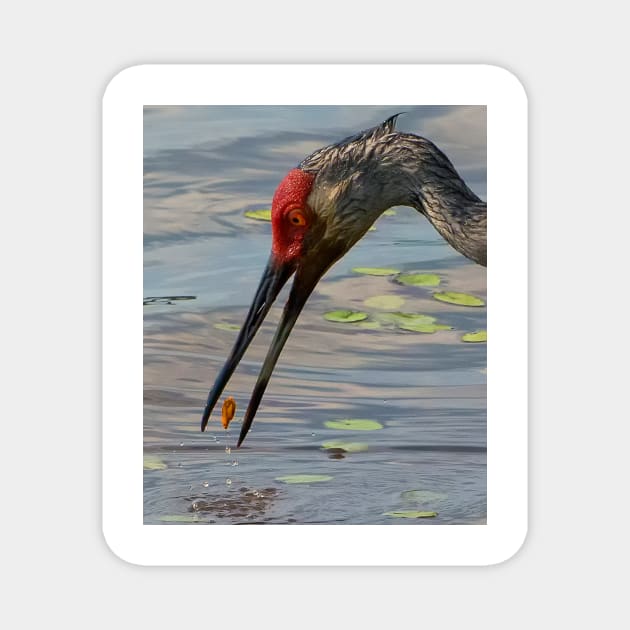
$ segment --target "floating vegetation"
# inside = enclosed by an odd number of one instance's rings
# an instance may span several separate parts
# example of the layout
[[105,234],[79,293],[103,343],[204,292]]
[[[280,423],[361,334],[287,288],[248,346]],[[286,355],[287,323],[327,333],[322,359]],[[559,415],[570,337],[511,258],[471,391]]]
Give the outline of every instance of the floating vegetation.
[[387,310],[400,308],[405,302],[405,299],[399,296],[393,295],[378,295],[364,300],[364,303],[367,307]]
[[418,490],[409,490],[401,492],[401,497],[406,501],[420,504],[427,503],[431,503],[445,500],[448,496],[447,494],[424,490],[416,489]]
[[389,516],[395,518],[429,518],[437,516],[437,512],[429,511],[393,511],[391,512],[384,513],[385,516]]
[[239,331],[241,327],[239,325],[227,323],[225,322],[220,322],[213,324],[214,328],[221,330],[228,331]]
[[438,300],[443,302],[458,305],[476,307],[485,305],[484,299],[465,293],[451,292],[439,292],[433,294],[433,297]]
[[451,326],[442,324],[430,323],[423,324],[410,322],[411,323],[400,323],[398,326],[400,329],[413,332],[426,333],[430,334],[438,331],[445,330],[451,330],[454,328]]
[[181,515],[164,515],[159,517],[159,520],[163,522],[178,523],[193,523],[202,522],[198,514],[183,514]]
[[427,286],[431,287],[440,285],[440,277],[435,274],[413,273],[401,273],[393,280],[400,284],[410,286]]
[[152,455],[145,455],[143,459],[143,470],[163,470],[167,468],[167,465],[160,459],[156,456]]
[[378,276],[384,276],[395,275],[399,273],[399,269],[387,268],[358,267],[352,269],[352,273],[353,272],[365,275]]
[[337,310],[324,313],[323,317],[328,321],[344,323],[350,323],[364,320],[368,318],[368,314],[364,312],[347,310]]
[[[337,311],[330,311],[324,314],[324,318],[329,321],[345,323],[351,323],[358,327],[369,330],[376,330],[384,328],[395,328],[407,331],[430,334],[443,330],[452,330],[453,326],[437,323],[436,318],[428,315],[397,312],[375,312],[370,315],[360,311],[341,310]],[[369,298],[364,301],[365,305],[372,308],[390,309],[400,307],[405,300],[397,296],[384,295]]]
[[143,298],[143,306],[149,305],[162,304],[171,305],[174,301],[190,300],[194,300],[198,296],[163,296],[159,297],[147,297]]
[[325,421],[324,424],[327,428],[341,430],[345,430],[368,431],[382,429],[383,425],[377,421],[366,419],[341,419],[343,420]]
[[362,321],[357,323],[356,322],[356,327],[358,327],[369,330],[374,330],[382,328],[380,322],[376,321]]
[[222,408],[222,424],[224,429],[227,429],[231,420],[233,419],[235,412],[236,408],[236,404],[233,397],[229,396],[224,402]]
[[385,313],[378,313],[374,314],[374,318],[381,324],[399,327],[415,325],[430,325],[436,323],[436,318],[428,315],[397,312],[389,312]]
[[258,210],[252,210],[244,212],[244,216],[251,219],[263,221],[271,221],[271,209],[262,209]]
[[478,343],[481,342],[487,342],[487,331],[483,330],[462,334],[461,340],[464,342]]
[[333,476],[323,475],[313,475],[304,474],[300,475],[291,475],[279,477],[276,477],[276,481],[279,481],[288,484],[306,484],[322,482],[328,481],[333,479]]
[[433,333],[439,330],[452,330],[453,327],[445,324],[438,324],[436,319],[430,315],[424,315],[420,313],[375,313],[374,316],[378,323],[386,326],[399,328],[402,330],[407,330],[412,332],[429,333]]
[[393,216],[397,214],[396,210],[392,209],[388,209],[383,212],[383,216]]
[[364,452],[368,450],[368,444],[364,443],[354,442],[347,442],[339,440],[334,440],[325,442],[320,447],[325,450],[333,450],[345,452],[350,453],[360,452]]

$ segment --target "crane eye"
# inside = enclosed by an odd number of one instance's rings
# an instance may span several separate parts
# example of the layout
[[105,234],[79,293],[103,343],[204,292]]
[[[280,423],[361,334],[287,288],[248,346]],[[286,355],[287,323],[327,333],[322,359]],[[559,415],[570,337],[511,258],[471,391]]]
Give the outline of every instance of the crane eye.
[[301,209],[293,209],[286,215],[290,223],[295,226],[304,226],[307,224],[306,217],[304,213]]

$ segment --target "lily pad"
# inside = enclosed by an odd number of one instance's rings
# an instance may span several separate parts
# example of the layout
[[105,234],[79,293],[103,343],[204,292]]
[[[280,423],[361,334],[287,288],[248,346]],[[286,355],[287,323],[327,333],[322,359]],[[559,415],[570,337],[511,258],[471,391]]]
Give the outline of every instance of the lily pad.
[[391,268],[379,268],[361,267],[357,267],[352,269],[353,272],[365,275],[378,276],[385,276],[394,275],[400,272],[399,270]]
[[427,324],[416,323],[410,322],[412,323],[399,323],[398,327],[403,330],[422,333],[434,333],[441,330],[452,330],[453,327],[448,325],[431,323]]
[[383,429],[383,425],[377,421],[366,419],[342,419],[344,420],[325,421],[324,425],[328,428],[334,429],[345,430],[372,431],[371,430]]
[[474,343],[483,342],[487,342],[487,331],[483,330],[462,334],[461,340],[464,342],[470,342]]
[[145,455],[143,459],[143,470],[163,470],[167,468],[167,466],[162,460],[155,456],[149,455]]
[[182,523],[188,523],[199,522],[201,521],[200,517],[196,514],[183,514],[181,515],[164,515],[159,517],[159,520],[163,522]]
[[192,300],[196,299],[196,296],[163,296],[159,297],[149,297],[143,298],[143,306],[156,304],[165,305],[172,305],[174,301],[188,300]]
[[388,313],[376,313],[373,315],[374,319],[382,324],[388,324],[400,327],[404,325],[430,325],[436,323],[436,318],[429,315],[397,312],[390,312]]
[[383,213],[384,216],[393,216],[397,214],[396,210],[392,209],[387,209],[389,210],[385,210]]
[[385,513],[384,515],[396,518],[429,518],[437,516],[437,512],[429,511],[394,511]]
[[219,322],[214,324],[214,327],[220,330],[229,331],[239,331],[241,327],[238,325],[223,322]]
[[382,328],[381,324],[377,321],[361,321],[356,324],[356,326],[361,328],[370,330],[374,330]]
[[271,209],[262,209],[258,210],[253,210],[247,211],[243,214],[248,218],[264,221],[271,221]]
[[305,484],[328,481],[333,479],[333,476],[321,475],[312,475],[304,474],[302,475],[290,475],[276,478],[276,481],[280,481],[284,483],[291,484]]
[[322,449],[328,450],[331,449],[339,449],[349,453],[358,452],[363,452],[368,450],[368,444],[364,443],[354,442],[346,442],[339,440],[333,440],[322,443]]
[[393,295],[378,295],[364,300],[364,303],[367,307],[387,310],[400,308],[405,302],[405,299],[399,296]]
[[450,292],[439,292],[433,294],[433,297],[438,300],[444,302],[457,305],[476,307],[485,305],[485,301],[480,298],[466,293]]
[[324,313],[323,317],[328,321],[346,323],[358,322],[368,318],[368,314],[364,312],[347,310],[337,310],[335,311],[331,311]]
[[412,286],[438,286],[440,283],[440,277],[435,274],[415,274],[406,273],[398,275],[395,279],[395,282],[405,285]]
[[402,492],[401,496],[405,501],[417,503],[431,503],[439,501],[442,501],[449,496],[446,494],[425,490],[421,490],[410,490]]

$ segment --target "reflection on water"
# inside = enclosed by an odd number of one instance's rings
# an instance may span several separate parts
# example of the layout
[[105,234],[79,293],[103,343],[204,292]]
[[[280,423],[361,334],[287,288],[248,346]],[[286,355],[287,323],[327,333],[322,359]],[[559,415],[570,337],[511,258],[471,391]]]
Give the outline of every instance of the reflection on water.
[[[269,254],[270,224],[243,218],[244,210],[268,207],[275,188],[283,175],[313,149],[377,123],[395,111],[409,111],[399,121],[399,129],[426,135],[443,148],[475,193],[485,197],[485,108],[451,108],[402,106],[366,108],[182,107],[149,108],[145,111],[144,450],[163,464],[145,469],[145,523],[191,522],[200,523],[357,523],[434,524],[484,522],[486,513],[486,344],[461,343],[462,333],[486,328],[486,309],[448,305],[430,297],[433,289],[403,286],[386,277],[358,276],[350,270],[356,266],[382,266],[440,274],[440,290],[468,292],[486,299],[486,271],[455,253],[414,209],[398,208],[395,216],[383,216],[372,231],[328,272],[307,304],[281,356],[247,440],[239,450],[234,449],[243,414],[288,292],[281,294],[225,391],[237,401],[237,415],[226,432],[220,424],[220,405],[203,435],[198,428],[208,390],[231,348]],[[335,309],[368,310],[363,301],[375,295],[396,295],[406,300],[401,311],[429,314],[453,328],[428,335],[393,329],[373,330],[323,320],[322,313]],[[374,431],[343,431],[326,428],[325,421],[344,418],[377,419],[384,427]],[[363,442],[368,448],[359,452],[332,453],[321,448],[323,441]],[[286,485],[276,478],[296,474],[330,475],[332,479],[321,483]],[[390,519],[385,512],[417,509],[438,511],[435,519]],[[410,504],[409,496],[433,496],[433,504]]]

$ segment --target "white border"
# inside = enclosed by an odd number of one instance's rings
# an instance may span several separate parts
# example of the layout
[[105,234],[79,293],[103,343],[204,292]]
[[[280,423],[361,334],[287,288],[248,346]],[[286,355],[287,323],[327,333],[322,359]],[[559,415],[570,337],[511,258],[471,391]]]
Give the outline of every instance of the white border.
[[[121,559],[140,565],[483,565],[503,562],[519,550],[527,533],[527,113],[527,99],[522,85],[512,74],[496,66],[474,65],[154,65],[130,67],[117,74],[107,86],[103,101],[103,531],[108,545]],[[488,328],[491,332],[488,351],[488,524],[478,526],[314,525],[257,527],[168,525],[143,525],[142,428],[142,295],[143,165],[143,106],[147,104],[392,105],[402,103],[425,105],[488,105],[488,164],[487,195],[489,216]]]

